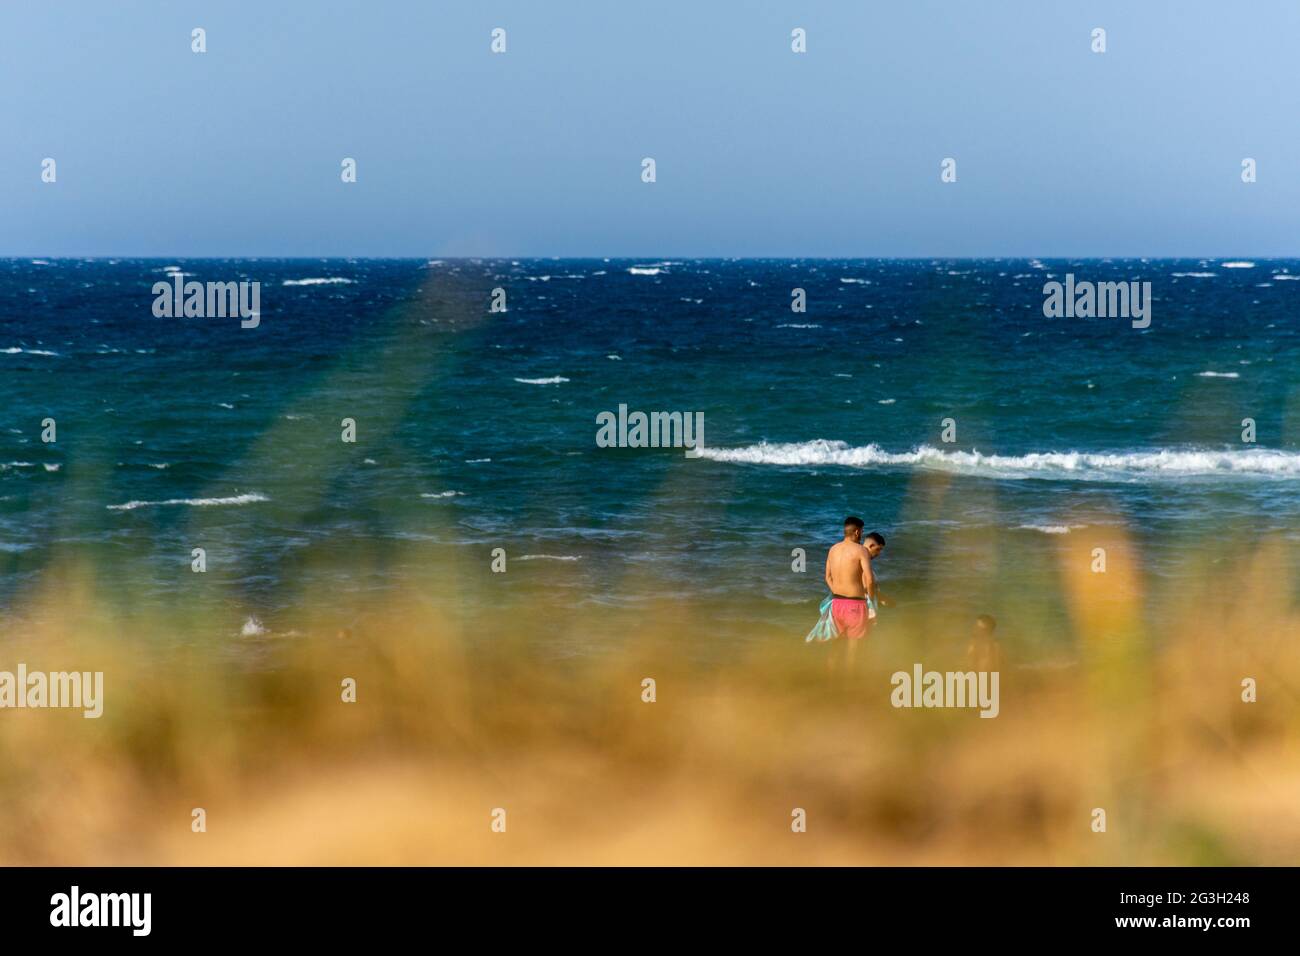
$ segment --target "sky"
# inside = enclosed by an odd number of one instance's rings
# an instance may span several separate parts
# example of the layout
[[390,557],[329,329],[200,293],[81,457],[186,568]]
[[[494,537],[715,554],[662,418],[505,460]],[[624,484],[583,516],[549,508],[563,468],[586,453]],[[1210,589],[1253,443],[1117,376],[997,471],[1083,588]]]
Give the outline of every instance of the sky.
[[[1300,256],[1300,4],[1293,0],[1093,2],[1058,0],[953,0],[776,2],[729,0],[114,0],[0,3],[0,256],[700,256],[1190,256]],[[207,53],[191,52],[193,28],[206,29]],[[806,30],[807,53],[791,52],[791,30]],[[957,182],[941,183],[941,161],[955,158]],[[357,183],[341,182],[341,161],[357,162]],[[506,30],[506,53],[491,53],[491,32]],[[1258,181],[1242,183],[1241,163],[1255,158]],[[1106,29],[1106,53],[1091,51],[1096,27]],[[56,182],[41,182],[45,158],[56,160]],[[645,157],[656,162],[656,182],[641,181]]]

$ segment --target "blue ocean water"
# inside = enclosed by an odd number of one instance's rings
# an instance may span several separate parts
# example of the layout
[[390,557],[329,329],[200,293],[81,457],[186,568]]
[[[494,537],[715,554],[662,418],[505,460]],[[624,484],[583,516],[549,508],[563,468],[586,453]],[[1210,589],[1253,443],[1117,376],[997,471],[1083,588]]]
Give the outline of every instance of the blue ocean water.
[[[821,596],[820,565],[845,513],[857,513],[890,539],[880,577],[912,607],[985,600],[992,544],[1033,564],[1042,549],[1107,523],[1122,525],[1140,548],[1146,574],[1172,579],[1210,532],[1234,535],[1240,547],[1267,539],[1287,542],[1287,563],[1276,570],[1295,586],[1300,525],[1300,261],[1038,260],[119,260],[0,260],[0,607],[17,608],[61,562],[92,565],[137,607],[166,607],[192,586],[191,549],[203,547],[230,605],[268,622],[307,593],[340,602],[412,585],[425,558],[458,573],[420,584],[427,599],[452,607],[491,592],[493,548],[505,550],[508,582],[538,585],[567,607],[639,608],[667,595],[684,600],[747,599],[747,611],[726,626],[806,619]],[[1151,281],[1152,323],[1144,330],[1121,318],[1044,318],[1043,285],[1068,273],[1083,281]],[[260,282],[261,324],[246,330],[236,318],[155,318],[152,286],[177,271],[188,281]],[[627,409],[703,413],[705,457],[688,460],[680,449],[597,447],[597,414]],[[1003,562],[999,587],[1015,594],[1019,564]],[[1241,441],[1245,418],[1254,419],[1257,443]],[[807,311],[792,311],[793,289],[804,289]],[[506,312],[490,312],[495,289],[504,290]],[[356,442],[340,440],[347,418],[356,422]],[[44,420],[55,420],[56,441],[41,441]],[[802,547],[809,569],[793,570]]]

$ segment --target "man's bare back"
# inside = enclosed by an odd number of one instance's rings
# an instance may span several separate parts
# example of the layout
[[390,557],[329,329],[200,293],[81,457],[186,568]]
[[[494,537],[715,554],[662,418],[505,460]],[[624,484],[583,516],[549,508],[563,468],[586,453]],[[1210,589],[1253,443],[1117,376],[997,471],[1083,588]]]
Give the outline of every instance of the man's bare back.
[[871,558],[868,550],[856,541],[846,539],[832,546],[828,554],[826,565],[826,584],[834,595],[859,598],[869,596],[874,600],[875,581],[871,566]]

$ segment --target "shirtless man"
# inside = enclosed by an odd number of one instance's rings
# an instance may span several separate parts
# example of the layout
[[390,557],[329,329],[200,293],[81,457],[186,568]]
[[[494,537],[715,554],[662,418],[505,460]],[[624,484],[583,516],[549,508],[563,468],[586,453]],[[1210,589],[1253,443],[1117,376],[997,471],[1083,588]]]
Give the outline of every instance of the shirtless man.
[[1002,659],[1001,646],[995,634],[997,623],[995,618],[987,614],[981,614],[976,620],[970,643],[967,650],[968,665],[975,671],[1000,671],[1002,667]]
[[866,545],[862,545],[864,522],[859,518],[849,515],[844,522],[844,539],[829,550],[824,579],[833,596],[831,613],[839,635],[850,640],[849,655],[851,661],[854,642],[866,636],[871,628],[871,611],[879,601],[871,560],[879,555],[885,547],[885,538],[877,531],[866,536]]

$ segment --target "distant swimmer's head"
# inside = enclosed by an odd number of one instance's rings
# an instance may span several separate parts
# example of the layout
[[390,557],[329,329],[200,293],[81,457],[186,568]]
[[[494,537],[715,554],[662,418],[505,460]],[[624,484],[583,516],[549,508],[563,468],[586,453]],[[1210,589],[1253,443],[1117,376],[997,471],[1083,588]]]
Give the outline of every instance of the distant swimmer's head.
[[863,520],[855,516],[850,515],[844,519],[844,536],[846,540],[850,540],[856,542],[860,542],[864,525]]
[[879,555],[885,549],[885,537],[876,531],[874,531],[866,536],[866,541],[865,546],[871,557],[873,558]]
[[978,635],[988,637],[992,637],[997,625],[996,619],[992,616],[987,614],[981,614],[976,618],[975,625],[975,630]]

